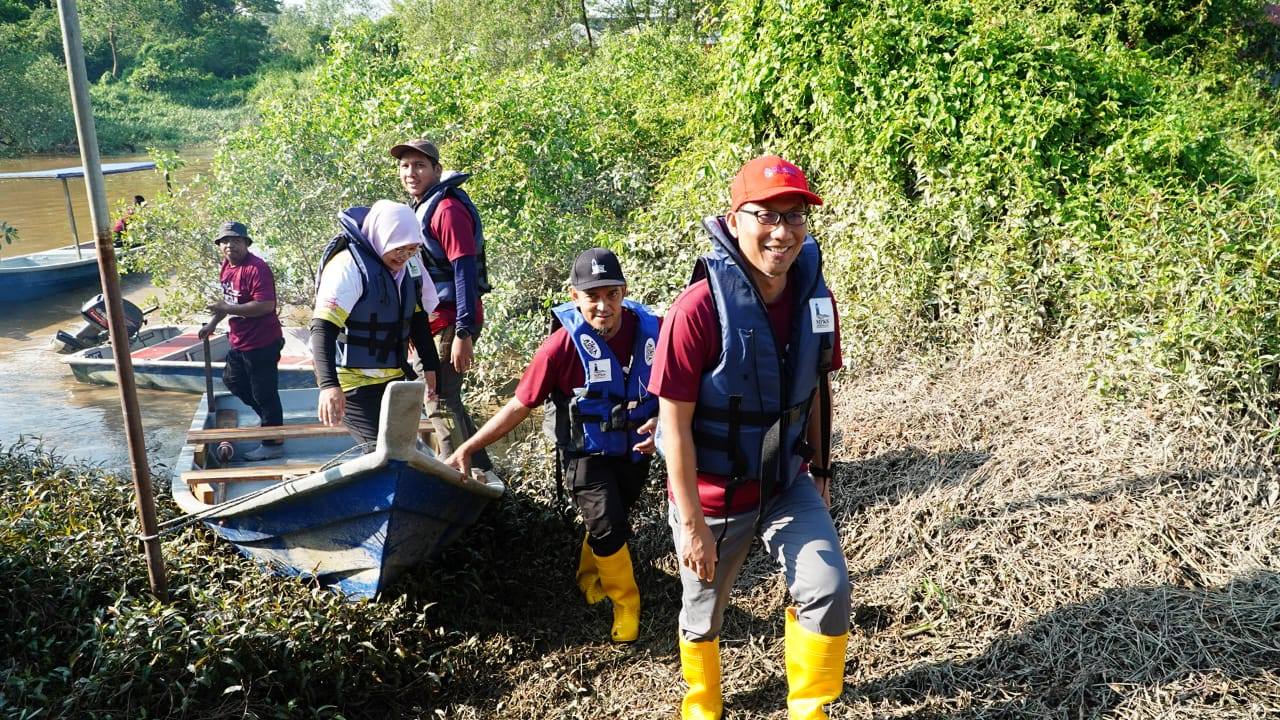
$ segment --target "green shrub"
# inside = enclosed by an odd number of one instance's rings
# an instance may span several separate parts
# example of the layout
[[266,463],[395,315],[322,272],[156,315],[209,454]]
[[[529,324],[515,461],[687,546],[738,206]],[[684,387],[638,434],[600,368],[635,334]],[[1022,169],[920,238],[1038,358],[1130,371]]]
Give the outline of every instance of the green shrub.
[[703,49],[658,31],[614,36],[590,57],[526,68],[496,69],[465,55],[422,57],[405,51],[392,36],[366,21],[335,34],[332,54],[308,86],[282,86],[258,105],[259,121],[232,137],[215,159],[210,193],[196,210],[181,196],[167,209],[149,206],[149,221],[140,231],[165,241],[153,243],[152,267],[177,274],[162,280],[179,289],[170,296],[174,307],[195,307],[216,265],[207,235],[215,217],[245,217],[259,246],[270,254],[282,299],[310,307],[318,252],[335,232],[337,211],[383,198],[406,200],[387,148],[406,137],[429,136],[442,143],[444,166],[475,173],[466,186],[482,211],[495,292],[486,297],[485,352],[492,353],[481,378],[490,388],[505,384],[546,332],[547,307],[562,296],[568,267],[575,253],[598,242],[613,242],[626,228],[630,214],[648,203],[669,159],[678,155],[700,130],[701,98],[711,90]]
[[[27,446],[0,451],[0,571],[6,579],[0,594],[0,714],[15,717],[340,717],[338,706],[357,717],[373,717],[413,703],[428,703],[440,690],[439,679],[452,662],[446,649],[461,639],[428,622],[428,614],[402,597],[378,603],[347,603],[339,595],[290,580],[274,579],[202,530],[188,529],[166,538],[164,551],[171,597],[166,605],[150,599],[142,555],[138,550],[131,484],[127,479],[63,463],[61,459]],[[173,504],[160,502],[161,520]]]
[[1026,343],[1064,336],[1097,346],[1114,361],[1101,374],[1130,383],[1164,375],[1190,379],[1210,397],[1263,410],[1275,397],[1275,280],[1277,158],[1273,151],[1280,133],[1274,90],[1265,81],[1268,56],[1255,50],[1274,46],[1275,28],[1256,22],[1257,3],[1035,3],[1021,8],[993,2],[880,0],[869,2],[807,0],[781,5],[743,1],[727,6],[722,144],[780,152],[808,168],[828,202],[818,223],[841,301],[850,352],[866,357],[918,343],[966,343],[985,336]]

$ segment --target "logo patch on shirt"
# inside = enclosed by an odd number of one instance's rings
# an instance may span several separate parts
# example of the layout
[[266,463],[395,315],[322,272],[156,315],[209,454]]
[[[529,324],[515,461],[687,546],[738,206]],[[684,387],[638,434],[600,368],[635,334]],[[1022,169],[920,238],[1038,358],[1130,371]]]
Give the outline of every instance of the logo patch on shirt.
[[832,333],[835,328],[835,320],[833,304],[831,297],[822,297],[820,298],[811,298],[809,302],[813,333]]
[[656,353],[656,344],[654,338],[648,338],[644,348],[644,361],[647,366],[652,366]]
[[601,358],[601,350],[594,338],[587,334],[584,333],[580,335],[580,343],[590,356],[594,358]]
[[611,363],[607,360],[594,360],[589,363],[588,382],[594,383],[599,382],[610,382],[612,378],[611,367]]

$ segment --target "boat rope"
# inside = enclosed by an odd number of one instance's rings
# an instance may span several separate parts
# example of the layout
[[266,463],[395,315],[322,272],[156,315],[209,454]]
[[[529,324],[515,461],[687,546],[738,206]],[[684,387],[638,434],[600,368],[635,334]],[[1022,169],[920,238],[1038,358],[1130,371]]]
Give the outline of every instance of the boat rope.
[[204,510],[168,520],[159,524],[155,533],[150,535],[137,535],[140,541],[146,542],[185,528],[215,514],[220,513],[268,493],[289,485],[297,481],[315,474],[324,472],[342,462],[344,458],[358,451],[363,455],[377,445],[372,441],[357,444],[339,453],[324,463],[319,470],[284,478],[278,482],[224,502],[211,506]]

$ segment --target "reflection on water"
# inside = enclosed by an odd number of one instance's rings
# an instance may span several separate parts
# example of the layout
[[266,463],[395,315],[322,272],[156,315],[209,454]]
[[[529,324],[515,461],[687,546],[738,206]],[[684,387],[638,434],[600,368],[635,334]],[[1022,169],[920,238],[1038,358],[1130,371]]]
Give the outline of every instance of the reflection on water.
[[[79,384],[58,355],[48,348],[48,339],[59,329],[78,328],[80,303],[98,290],[91,287],[46,298],[37,303],[7,309],[0,317],[0,445],[7,447],[22,437],[41,441],[58,455],[125,471],[129,468],[128,450],[118,388]],[[167,469],[180,450],[198,398],[188,394],[138,390],[146,448],[154,472]],[[124,283],[125,296],[140,306],[154,291],[143,276],[129,276]]]

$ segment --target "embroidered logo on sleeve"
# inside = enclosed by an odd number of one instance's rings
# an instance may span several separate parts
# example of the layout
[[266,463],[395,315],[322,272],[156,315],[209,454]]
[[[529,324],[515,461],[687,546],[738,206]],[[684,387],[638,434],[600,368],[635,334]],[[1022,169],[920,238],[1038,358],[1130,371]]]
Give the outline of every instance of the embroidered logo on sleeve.
[[611,363],[607,360],[594,360],[589,363],[589,374],[588,381],[593,383],[602,382],[609,382],[612,380]]
[[813,333],[832,333],[835,328],[835,320],[833,303],[831,297],[821,297],[819,298],[811,298],[809,302]]

